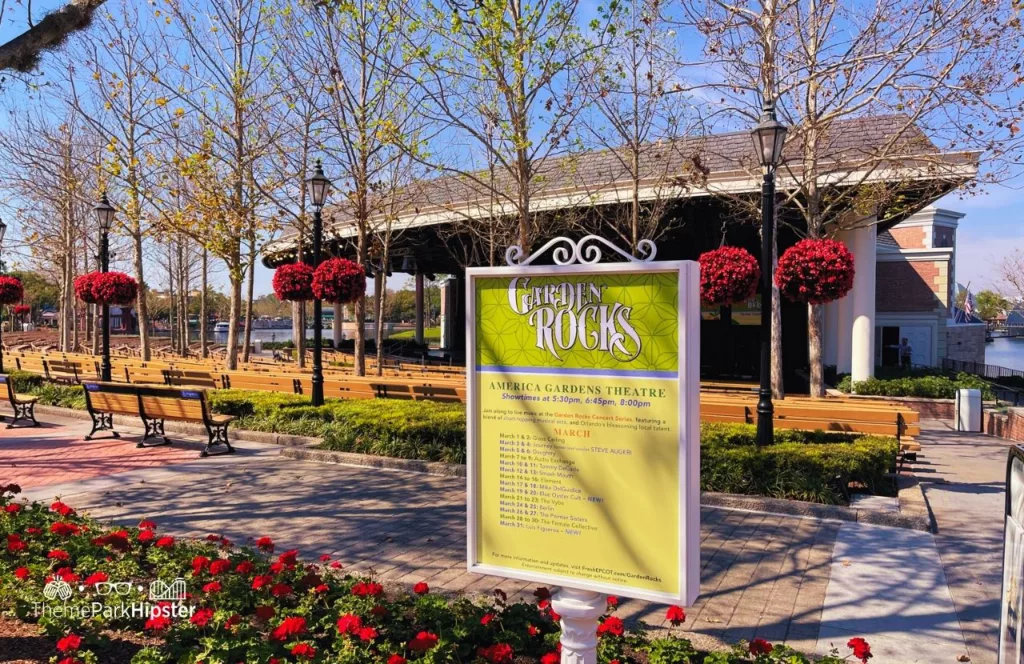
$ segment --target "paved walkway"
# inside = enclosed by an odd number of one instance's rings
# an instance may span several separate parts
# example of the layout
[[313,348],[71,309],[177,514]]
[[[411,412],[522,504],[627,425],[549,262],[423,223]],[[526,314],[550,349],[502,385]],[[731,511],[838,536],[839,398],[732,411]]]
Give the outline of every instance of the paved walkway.
[[[385,580],[409,584],[425,579],[434,589],[486,594],[498,586],[510,594],[530,595],[531,585],[466,573],[464,481],[460,479],[286,460],[275,447],[242,442],[238,455],[196,460],[199,444],[135,451],[133,438],[113,445],[101,469],[84,479],[70,473],[79,460],[91,458],[74,442],[87,428],[82,422],[62,422],[63,428],[46,430],[47,440],[32,443],[34,432],[0,431],[0,449],[34,450],[33,443],[54,446],[42,482],[27,483],[29,497],[48,500],[57,495],[95,516],[133,525],[143,517],[156,518],[162,530],[181,535],[223,534],[237,542],[268,534],[283,547],[298,548],[307,559],[327,552],[351,568],[376,574]],[[999,589],[981,588],[977,600],[950,594],[945,578],[962,582],[938,561],[947,554],[931,535],[903,530],[707,507],[702,508],[702,556],[701,597],[688,611],[687,634],[700,647],[710,648],[754,637],[787,643],[803,651],[827,653],[833,643],[843,651],[850,636],[863,636],[873,643],[877,662],[953,662],[967,650],[960,629],[976,629],[963,621],[978,603],[995,602]],[[622,612],[656,625],[662,624],[664,607],[624,601]],[[153,455],[150,467],[139,467],[138,453]],[[6,464],[0,466],[0,484],[5,480]]]
[[999,610],[1000,606],[1005,475],[1008,441],[987,435],[967,435],[955,432],[944,423],[933,423],[927,434],[926,452],[913,471],[920,477],[925,496],[935,517],[938,530],[935,539],[971,659],[974,664],[994,664],[997,660]]

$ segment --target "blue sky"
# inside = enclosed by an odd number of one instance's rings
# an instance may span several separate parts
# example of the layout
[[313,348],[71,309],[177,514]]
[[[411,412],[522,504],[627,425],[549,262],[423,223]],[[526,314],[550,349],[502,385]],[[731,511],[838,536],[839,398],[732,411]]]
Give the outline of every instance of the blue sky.
[[[937,202],[937,206],[965,213],[958,230],[956,276],[957,281],[965,285],[969,282],[973,291],[985,288],[998,287],[997,265],[1003,257],[1015,249],[1024,248],[1024,191],[1004,186],[990,186],[983,193],[964,196],[954,193]],[[15,4],[0,21],[0,42],[5,42],[26,28],[24,5]],[[259,266],[256,273],[255,289],[257,294],[271,293],[271,271]],[[62,4],[62,0],[36,0],[32,6],[37,21],[46,11]],[[18,84],[7,83],[3,92],[9,101],[12,96],[16,99],[23,94]],[[396,274],[389,286],[401,287],[408,279]]]

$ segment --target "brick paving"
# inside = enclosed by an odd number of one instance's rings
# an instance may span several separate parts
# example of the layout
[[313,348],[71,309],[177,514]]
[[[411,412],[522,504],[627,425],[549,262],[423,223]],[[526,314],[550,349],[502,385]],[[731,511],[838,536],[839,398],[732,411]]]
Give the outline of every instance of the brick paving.
[[8,429],[0,423],[0,483],[13,482],[25,488],[82,480],[125,472],[142,470],[195,459],[198,448],[182,445],[145,449],[136,449],[137,436],[123,439],[83,441],[81,436],[90,429],[81,425],[68,427],[45,423],[41,427]]

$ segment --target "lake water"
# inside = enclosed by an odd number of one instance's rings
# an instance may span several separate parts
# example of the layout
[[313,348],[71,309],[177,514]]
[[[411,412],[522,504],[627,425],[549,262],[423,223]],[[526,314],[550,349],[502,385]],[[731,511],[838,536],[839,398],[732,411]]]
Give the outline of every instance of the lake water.
[[997,338],[993,342],[986,344],[985,363],[991,365],[1000,366],[1013,369],[1024,370],[1024,336],[1015,338]]

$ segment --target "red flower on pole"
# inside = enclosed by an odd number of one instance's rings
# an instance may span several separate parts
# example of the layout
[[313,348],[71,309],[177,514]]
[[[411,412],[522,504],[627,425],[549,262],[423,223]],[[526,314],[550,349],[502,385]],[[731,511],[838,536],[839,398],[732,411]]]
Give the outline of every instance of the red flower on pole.
[[699,258],[701,275],[700,284],[701,299],[711,305],[729,305],[743,300],[753,295],[762,272],[756,260],[747,250],[736,247],[725,246],[703,253]]
[[284,301],[306,301],[315,299],[312,287],[314,275],[314,270],[310,265],[300,262],[280,266],[275,271],[272,282],[274,292],[278,299]]
[[804,239],[786,250],[779,259],[775,274],[775,282],[783,296],[791,301],[812,304],[825,304],[844,297],[852,288],[855,273],[854,258],[843,242],[829,239]]
[[31,312],[31,306],[24,304],[19,304],[14,306],[12,310],[13,314],[18,315],[22,315],[27,314]]
[[352,261],[341,258],[333,258],[322,262],[313,275],[312,289],[317,298],[330,302],[350,303],[356,301],[365,294],[366,286],[366,275],[364,267]]
[[18,303],[24,298],[24,288],[21,280],[15,277],[7,276],[0,276],[0,305],[9,305]]
[[84,302],[93,304],[120,305],[132,304],[136,299],[138,292],[138,284],[135,279],[122,272],[90,272],[75,279],[74,286],[76,296]]

